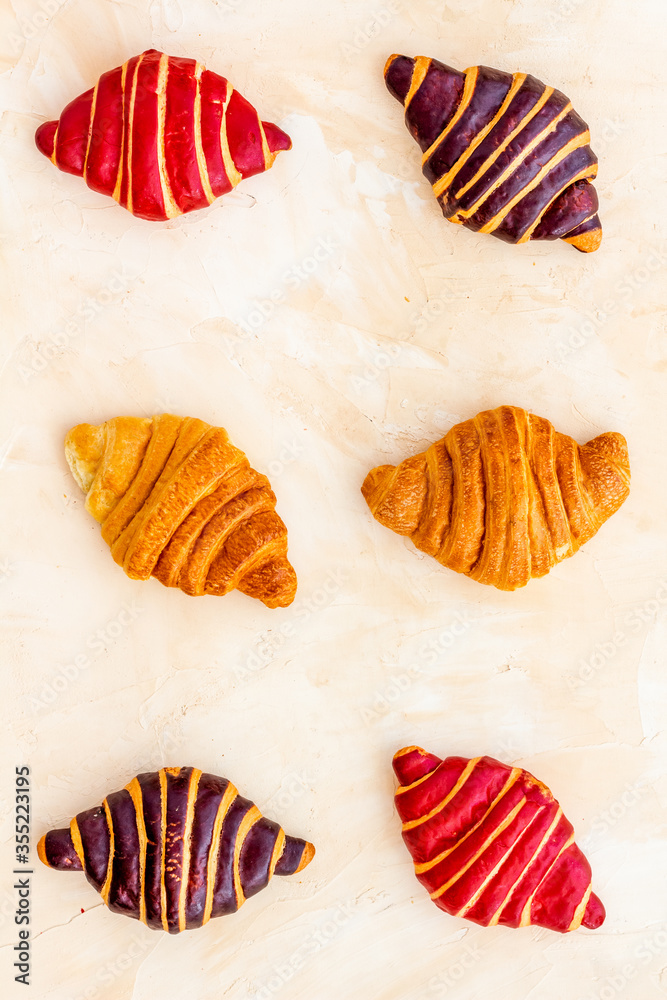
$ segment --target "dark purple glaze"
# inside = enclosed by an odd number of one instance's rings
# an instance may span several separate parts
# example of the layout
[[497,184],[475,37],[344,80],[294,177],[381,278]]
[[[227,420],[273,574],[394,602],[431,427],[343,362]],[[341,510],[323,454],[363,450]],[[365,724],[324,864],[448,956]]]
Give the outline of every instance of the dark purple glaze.
[[543,94],[544,86],[529,76],[512,101],[506,113],[485,138],[460,170],[448,198],[452,210],[470,207],[494,182],[499,175],[509,166],[528,144],[544,130],[557,116],[567,103],[563,95],[555,92],[484,172],[461,200],[456,199],[456,193],[471,181],[489,158],[509,137],[521,122],[533,109]]
[[404,56],[397,56],[390,64],[386,70],[385,78],[386,84],[390,92],[402,105],[410,88],[414,64],[414,59]]
[[110,845],[110,840],[104,807],[99,806],[76,815],[76,819],[83,846],[86,878],[99,892],[106,879]]
[[[581,180],[576,182],[560,195],[545,214],[540,224],[533,235],[533,239],[556,239],[568,235],[575,235],[592,230],[600,226],[600,221],[596,214],[598,209],[598,197],[595,187],[587,180]],[[581,224],[571,227],[581,218]]]
[[591,164],[590,151],[588,147],[580,147],[569,154],[547,175],[537,188],[527,194],[508,214],[498,228],[497,233],[500,238],[512,243],[517,242],[542,214],[556,195],[568,185]]
[[476,86],[468,106],[447,136],[438,146],[422,170],[429,181],[433,183],[453,166],[482,129],[486,127],[496,114],[506,97],[512,83],[512,75],[480,66]]
[[[517,195],[521,193],[537,176],[546,164],[570,141],[583,131],[581,119],[572,121],[569,114],[559,124],[509,176],[506,180],[489,195],[477,211],[467,221],[470,228],[476,231],[481,228]],[[549,184],[550,173],[540,182],[540,187]],[[530,192],[521,199],[519,205],[523,206]],[[469,201],[469,191],[461,201]],[[495,232],[500,236],[502,228]],[[586,155],[590,157],[590,149]],[[533,218],[528,211],[528,217]]]
[[161,794],[159,776],[157,772],[138,774],[138,782],[141,788],[147,842],[144,885],[144,896],[146,908],[146,921],[148,926],[154,929],[159,929],[163,927],[161,916],[161,867],[162,845],[161,822]]
[[306,845],[304,840],[287,836],[282,856],[279,860],[275,870],[275,875],[290,875],[295,873],[301,863]]
[[46,835],[44,843],[44,851],[47,863],[51,867],[61,871],[83,871],[82,866],[73,844],[69,827],[50,831]]
[[114,912],[122,913],[135,918],[139,918],[139,892],[140,888],[139,861],[139,839],[135,808],[128,791],[122,790],[108,796],[107,801],[111,813],[114,837],[114,853],[111,882],[109,890],[108,905]]
[[212,917],[234,912],[237,908],[237,902],[234,884],[233,870],[234,852],[237,832],[243,818],[252,806],[252,802],[238,795],[227,814],[223,824],[218,857],[218,867],[214,890]]
[[186,925],[188,929],[201,925],[204,915],[207,890],[207,868],[214,825],[220,802],[229,783],[227,780],[210,774],[202,774],[198,788],[191,838],[191,846],[190,871],[187,890],[186,909]]
[[270,877],[269,870],[272,854],[280,829],[279,825],[263,817],[253,825],[244,842],[240,856],[240,876],[244,895],[249,898],[267,885]]
[[[491,230],[494,236],[512,244],[525,239],[567,239],[586,253],[598,247],[601,236],[595,193],[590,180],[594,176],[597,159],[588,144],[573,151],[549,169],[532,191],[528,189],[542,171],[570,141],[587,133],[587,125],[572,108],[556,123],[569,104],[568,98],[556,89],[544,99],[550,88],[528,74],[499,119],[438,196],[444,215],[477,232],[499,216],[515,198],[520,199]],[[468,104],[448,134],[439,141],[422,170],[432,186],[447,175],[495,117],[506,100],[513,79],[510,74],[480,66]],[[406,112],[406,125],[424,152],[432,146],[455,115],[463,94],[464,74],[432,59],[424,78],[410,99]],[[413,75],[423,62],[397,55],[388,64],[384,73],[389,91],[404,104],[412,85]],[[460,219],[458,214],[469,211],[479,200],[483,201],[472,216]],[[520,123],[544,100],[540,108],[525,125]],[[589,240],[571,238],[588,233],[597,235]],[[509,169],[509,174],[501,185],[497,180]],[[534,140],[537,145],[525,156],[526,149]]]
[[165,847],[166,856],[164,878],[166,897],[166,912],[168,928],[171,934],[179,931],[179,905],[183,874],[183,858],[184,846],[183,837],[185,828],[189,785],[193,768],[181,768],[178,774],[174,775],[167,771],[167,801]]
[[405,117],[407,127],[424,152],[429,148],[451,119],[459,103],[464,83],[464,75],[436,60],[432,60],[423,82],[412,98]]
[[[182,911],[185,929],[201,926],[205,918],[209,865],[215,876],[211,891],[211,917],[234,912],[243,901],[265,887],[270,879],[272,855],[281,830],[278,824],[263,818],[250,800],[240,797],[226,779],[210,774],[200,774],[198,783],[193,768],[173,768],[142,774],[126,789],[113,793],[106,798],[110,816],[114,847],[107,904],[111,910],[140,920],[142,916],[141,883],[141,823],[136,820],[139,809],[146,835],[143,898],[147,926],[179,933]],[[106,882],[111,841],[105,807],[100,806],[77,815],[88,881],[100,891]],[[39,856],[48,866],[63,870],[82,870],[69,829],[50,830],[39,844]],[[297,870],[307,845],[304,841],[285,836],[285,848],[274,873],[287,876]],[[211,858],[212,840],[218,816],[222,818],[217,855]],[[237,836],[244,819],[252,809],[252,825],[244,824],[242,841]],[[234,877],[234,860],[238,854],[239,896]],[[163,811],[167,828],[163,846]],[[313,853],[312,845],[308,845],[308,861]]]

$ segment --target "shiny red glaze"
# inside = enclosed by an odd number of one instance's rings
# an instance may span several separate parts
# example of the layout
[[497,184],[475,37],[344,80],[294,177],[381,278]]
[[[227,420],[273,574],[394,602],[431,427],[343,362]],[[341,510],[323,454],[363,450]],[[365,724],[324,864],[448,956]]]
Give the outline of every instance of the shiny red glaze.
[[277,125],[261,122],[255,109],[222,77],[205,69],[192,59],[170,57],[153,49],[104,74],[95,87],[68,104],[58,122],[46,122],[37,129],[35,137],[38,149],[64,171],[82,176],[93,190],[112,196],[135,215],[155,222],[205,207],[244,178],[269,169],[277,152],[291,148],[291,140]]
[[572,827],[548,789],[523,769],[510,767],[488,757],[441,759],[414,746],[398,752],[393,761],[399,784],[394,801],[403,824],[403,837],[416,865],[416,874],[439,908],[485,926],[496,923],[514,927],[536,924],[564,933],[582,924],[590,929],[600,926],[606,916],[603,905],[591,891],[591,871],[587,860],[574,842]]

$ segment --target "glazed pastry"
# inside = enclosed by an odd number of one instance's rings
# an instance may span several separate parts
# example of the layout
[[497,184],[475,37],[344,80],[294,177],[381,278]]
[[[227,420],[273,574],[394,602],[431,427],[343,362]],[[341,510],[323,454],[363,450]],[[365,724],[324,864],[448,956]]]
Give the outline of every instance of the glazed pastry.
[[569,436],[556,432],[550,422],[513,406],[500,406],[454,426],[442,440],[396,466],[382,465],[369,472],[361,490],[375,519],[399,534],[409,536],[417,547],[447,567],[502,590],[513,590],[526,584],[531,578],[543,576],[557,563],[575,553],[621,505],[629,494],[630,473],[626,439],[618,433],[604,433],[581,447]]
[[152,575],[165,585],[195,596],[207,594],[221,596],[235,589],[258,599],[271,608],[289,606],[296,594],[296,575],[287,558],[287,529],[275,510],[276,498],[266,477],[252,469],[244,453],[232,445],[225,430],[196,419],[163,414],[152,418],[118,417],[98,426],[79,424],[66,435],[65,454],[73,476],[86,495],[86,508],[102,526],[102,535],[110,547],[113,558],[132,579],[147,580]]
[[94,191],[109,195],[136,216],[151,220],[165,220],[205,207],[237,185],[244,178],[270,169],[279,151],[291,149],[291,139],[275,125],[260,120],[255,110],[226,79],[206,69],[196,60],[170,56],[151,49],[102,75],[94,87],[71,102],[57,120],[44,123],[36,130],[36,146],[61,170],[81,176]]
[[472,67],[461,73],[432,58],[391,55],[384,69],[385,81],[392,95],[404,105],[407,128],[422,150],[422,168],[447,219],[477,232],[489,233],[506,242],[515,244],[535,240],[563,239],[584,253],[597,250],[602,238],[597,193],[591,181],[597,175],[597,158],[590,148],[588,126],[573,109],[570,101],[560,92],[525,73],[510,74],[482,66]]
[[582,926],[595,929],[605,921],[605,909],[591,888],[591,867],[574,841],[574,830],[548,788],[522,768],[508,766],[486,756],[468,760],[460,757],[440,758],[412,745],[397,752],[392,763],[399,782],[394,801],[403,824],[403,838],[413,859],[418,880],[427,889],[436,905],[450,914],[486,926],[504,924],[513,927],[537,925],[563,933]]
[[44,864],[60,871],[83,871],[110,910],[137,919],[151,928],[174,933],[203,926],[210,918],[236,912],[246,899],[263,889],[273,876],[299,873],[314,857],[314,845],[286,835],[278,824],[269,820],[226,779],[189,767],[168,768],[136,776],[123,790],[107,795],[102,805],[78,814],[66,828],[49,831],[38,843],[38,855]]

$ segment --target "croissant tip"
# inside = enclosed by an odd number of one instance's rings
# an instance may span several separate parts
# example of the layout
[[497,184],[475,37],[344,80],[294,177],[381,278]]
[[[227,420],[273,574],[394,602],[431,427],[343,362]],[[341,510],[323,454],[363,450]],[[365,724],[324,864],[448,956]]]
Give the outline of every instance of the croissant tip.
[[394,771],[399,784],[397,794],[438,767],[442,762],[440,758],[418,746],[407,746],[396,752],[392,762]]
[[305,842],[302,856],[298,866],[295,870],[294,874],[301,872],[312,860],[316,853],[314,845],[309,842]]
[[47,158],[52,159],[55,148],[55,138],[58,126],[58,121],[48,121],[39,126],[35,133],[35,140],[37,147]]
[[290,136],[278,126],[271,122],[262,122],[268,146],[270,151],[275,154],[281,151],[289,151],[292,147],[292,142]]
[[408,754],[415,753],[425,755],[426,751],[421,747],[415,745],[411,745],[400,749],[394,754],[393,760],[394,762],[398,759]]
[[397,101],[403,104],[410,89],[415,63],[415,59],[399,54],[392,54],[387,61],[384,68],[384,77],[387,88]]
[[82,871],[82,865],[73,842],[70,828],[62,828],[48,831],[40,840],[37,846],[37,853],[41,862],[49,868],[59,871]]
[[386,77],[389,70],[392,64],[396,59],[401,58],[401,54],[395,53],[390,55],[387,60],[384,67],[383,74]]
[[603,903],[595,894],[591,894],[582,922],[582,925],[589,929],[596,929],[602,925],[606,917],[606,912]]
[[37,852],[39,859],[42,863],[48,867],[51,867],[46,855],[46,834],[41,837],[38,843],[37,848]]
[[564,242],[569,243],[582,253],[591,253],[596,251],[600,247],[602,239],[602,229],[599,227],[592,230],[578,234],[572,237],[563,237]]
[[393,472],[395,467],[390,465],[382,465],[371,469],[366,476],[361,486],[361,492],[368,505],[373,512],[379,503],[387,476]]

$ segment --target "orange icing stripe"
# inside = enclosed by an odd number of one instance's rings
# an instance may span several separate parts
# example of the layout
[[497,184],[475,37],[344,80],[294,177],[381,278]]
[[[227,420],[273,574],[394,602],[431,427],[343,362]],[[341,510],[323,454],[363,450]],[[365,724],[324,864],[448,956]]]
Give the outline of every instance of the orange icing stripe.
[[416,819],[404,823],[402,828],[404,832],[412,829],[426,822],[442,810],[461,789],[465,784],[481,757],[470,760],[462,772],[459,778],[445,798],[428,813]]
[[410,87],[405,99],[404,104],[406,111],[415,94],[423,82],[430,66],[432,59],[420,56],[416,58],[413,69]]
[[521,773],[521,768],[513,768],[508,779],[508,780],[491,804],[480,820],[475,824],[450,848],[449,848],[430,861],[420,864],[415,864],[415,873],[421,874],[436,866],[457,848],[482,825],[498,804],[516,782]]
[[[482,846],[468,862],[464,865],[445,883],[436,890],[430,894],[432,899],[437,899],[459,879],[481,856],[491,845],[504,830],[512,823],[526,803],[526,799],[524,795],[521,799],[508,815],[489,836]],[[465,906],[471,905],[470,902]]]

